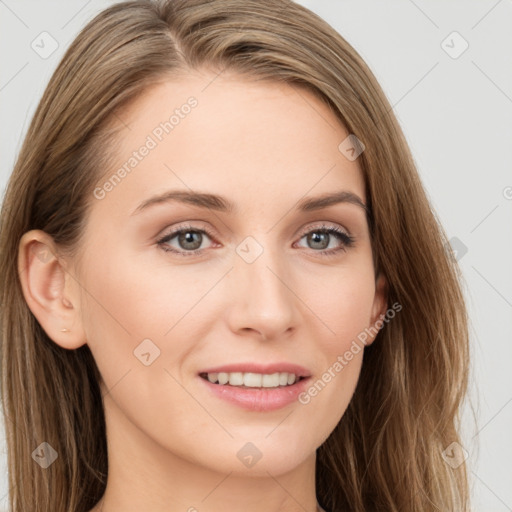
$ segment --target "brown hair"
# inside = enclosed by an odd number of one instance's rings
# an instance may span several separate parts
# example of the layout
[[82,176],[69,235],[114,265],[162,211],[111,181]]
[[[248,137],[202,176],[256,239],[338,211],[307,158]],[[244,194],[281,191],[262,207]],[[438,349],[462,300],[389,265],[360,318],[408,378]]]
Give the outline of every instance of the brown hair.
[[[107,127],[118,111],[157,82],[197,68],[228,69],[255,79],[280,81],[312,91],[328,105],[351,134],[355,134],[366,146],[359,159],[366,184],[374,261],[388,281],[388,304],[398,302],[403,308],[365,350],[360,379],[348,409],[328,439],[317,450],[316,486],[319,503],[329,511],[468,511],[469,493],[465,463],[454,469],[444,462],[442,452],[451,442],[458,442],[459,411],[467,389],[469,356],[467,319],[458,267],[446,247],[446,237],[429,204],[404,137],[390,105],[371,71],[353,48],[323,20],[300,5],[288,1],[234,0],[141,0],[115,4],[97,15],[75,38],[52,77],[39,104],[14,167],[3,202],[0,232],[0,274],[3,280],[1,318],[2,395],[7,441],[11,507],[16,511],[86,512],[98,502],[105,489],[108,467],[105,426],[98,368],[87,345],[66,351],[50,339],[33,316],[24,299],[18,275],[17,260],[19,238],[29,229],[41,229],[53,237],[60,250],[76,254],[100,169],[109,169],[109,149],[115,142],[116,131]],[[45,471],[32,461],[31,452],[45,440],[58,452],[58,459]]]

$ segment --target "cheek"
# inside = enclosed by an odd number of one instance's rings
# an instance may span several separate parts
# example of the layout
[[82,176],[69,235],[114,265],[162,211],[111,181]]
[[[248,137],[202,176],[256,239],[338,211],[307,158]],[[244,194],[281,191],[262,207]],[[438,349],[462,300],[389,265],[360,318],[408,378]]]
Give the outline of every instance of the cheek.
[[207,319],[211,317],[205,309],[212,299],[203,300],[218,279],[219,271],[204,272],[200,274],[187,265],[174,266],[163,264],[161,259],[145,260],[132,254],[126,258],[119,252],[107,257],[91,255],[91,261],[102,261],[101,265],[90,265],[84,280],[85,290],[82,317],[89,345],[107,386],[132,368],[143,366],[143,356],[151,361],[151,368],[169,368],[184,360],[193,347],[187,340],[197,340],[207,336],[208,328]]
[[318,318],[320,322],[318,330],[325,354],[337,354],[347,349],[353,339],[370,325],[373,305],[375,296],[375,284],[371,268],[346,268],[338,272],[334,272],[320,280],[316,280],[317,286],[311,287],[303,292],[308,299],[307,304]]
[[328,279],[318,280],[317,283],[323,283],[323,287],[317,287],[314,292],[307,292],[311,300],[308,304],[321,321],[317,321],[315,344],[322,361],[314,380],[299,399],[305,410],[319,422],[325,426],[324,433],[331,432],[344,414],[353,395],[360,375],[365,345],[358,338],[370,325],[371,315],[375,291],[372,268],[352,268],[345,271],[333,272]]
[[161,335],[172,326],[174,318],[183,308],[183,298],[177,290],[181,289],[180,283],[169,279],[162,280],[163,272],[133,253],[116,251],[111,248],[103,253],[90,254],[87,273],[85,277],[87,292],[87,303],[91,312],[88,319],[107,328],[113,326],[136,339],[141,336],[146,337],[151,333]]

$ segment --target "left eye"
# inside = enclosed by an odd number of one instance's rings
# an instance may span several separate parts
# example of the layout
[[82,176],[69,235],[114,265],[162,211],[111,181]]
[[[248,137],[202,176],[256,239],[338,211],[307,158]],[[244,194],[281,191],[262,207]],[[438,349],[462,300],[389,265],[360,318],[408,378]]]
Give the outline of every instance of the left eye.
[[[312,248],[320,249],[320,254],[326,254],[336,252],[340,250],[346,250],[347,247],[351,247],[354,241],[352,237],[337,227],[324,227],[313,229],[304,234],[300,239],[306,238],[309,243],[318,246]],[[329,247],[331,241],[333,237],[337,239],[340,244],[340,247],[336,248]]]

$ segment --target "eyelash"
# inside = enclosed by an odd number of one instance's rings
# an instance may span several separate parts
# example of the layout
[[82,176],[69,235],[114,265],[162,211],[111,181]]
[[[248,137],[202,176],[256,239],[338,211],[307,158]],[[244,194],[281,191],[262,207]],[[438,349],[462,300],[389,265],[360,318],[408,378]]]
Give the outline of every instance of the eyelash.
[[[341,251],[345,251],[354,245],[355,239],[339,228],[334,226],[327,226],[323,225],[311,228],[300,236],[299,240],[310,233],[315,232],[327,233],[335,236],[342,243],[341,247],[334,249],[316,251],[312,249],[315,253],[330,257],[336,256]],[[185,225],[179,229],[167,234],[163,237],[157,240],[157,244],[166,252],[171,252],[180,256],[186,257],[199,255],[206,249],[198,249],[191,251],[179,251],[170,248],[166,243],[182,233],[190,232],[200,233],[208,235],[211,239],[215,239],[214,235],[206,228],[199,229],[189,225]]]

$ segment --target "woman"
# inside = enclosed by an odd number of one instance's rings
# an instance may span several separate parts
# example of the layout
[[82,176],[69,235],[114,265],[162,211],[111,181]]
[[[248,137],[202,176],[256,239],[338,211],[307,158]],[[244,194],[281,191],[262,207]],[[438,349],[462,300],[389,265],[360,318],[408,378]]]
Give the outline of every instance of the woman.
[[2,302],[2,390],[13,510],[90,512],[194,510],[457,511],[469,510],[466,464],[447,464],[445,452],[459,442],[457,416],[467,388],[468,350],[467,320],[456,263],[444,248],[447,240],[430,207],[401,130],[379,85],[356,51],[324,21],[296,3],[247,0],[137,1],[112,5],[90,22],[73,42],[50,81],[31,124],[8,185],[2,210],[0,267],[4,282]]

